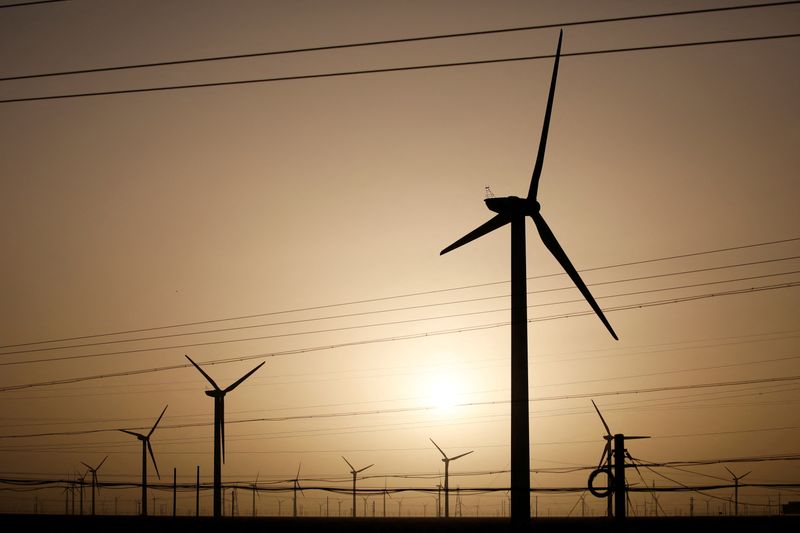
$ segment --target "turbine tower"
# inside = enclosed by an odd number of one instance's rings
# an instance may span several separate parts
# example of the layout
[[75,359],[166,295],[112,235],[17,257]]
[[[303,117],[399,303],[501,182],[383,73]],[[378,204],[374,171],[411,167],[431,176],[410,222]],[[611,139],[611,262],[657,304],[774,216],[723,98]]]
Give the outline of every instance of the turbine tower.
[[97,472],[106,460],[107,460],[108,456],[106,456],[98,465],[98,466],[93,468],[86,463],[80,462],[85,466],[86,466],[89,472],[91,472],[92,478],[91,484],[92,492],[91,515],[94,516],[95,514],[95,494],[96,490],[100,490],[97,487]]
[[342,458],[347,464],[350,468],[353,479],[352,502],[353,500],[352,517],[356,518],[356,484],[357,474],[369,468],[375,464],[372,464],[357,470],[352,466],[346,458],[342,456]]
[[617,340],[616,334],[542,216],[537,198],[538,185],[542,170],[559,62],[562,37],[560,33],[539,146],[527,197],[488,197],[484,201],[488,209],[498,214],[488,221],[441,251],[440,255],[454,250],[507,224],[511,226],[511,456],[511,519],[516,522],[530,520],[530,472],[527,313],[525,218],[531,217],[545,246],[558,261],[611,334]]
[[163,416],[168,406],[166,406],[147,435],[145,435],[128,430],[122,429],[120,431],[134,436],[142,442],[142,507],[141,512],[142,516],[147,516],[148,512],[147,505],[147,456],[148,450],[159,480],[160,476],[157,466],[150,441],[150,438]]
[[221,463],[224,461],[224,403],[225,395],[233,390],[237,387],[251,375],[264,365],[266,361],[262,362],[238,380],[226,388],[222,390],[205,371],[187,355],[186,357],[190,362],[207,380],[212,385],[213,390],[204,392],[214,399],[214,489],[213,493],[214,501],[214,518],[222,517]]
[[474,452],[472,451],[466,452],[456,456],[448,458],[444,451],[430,438],[431,441],[443,456],[442,462],[445,464],[445,476],[444,481],[445,503],[444,507],[445,511],[445,517],[449,517],[449,463]]

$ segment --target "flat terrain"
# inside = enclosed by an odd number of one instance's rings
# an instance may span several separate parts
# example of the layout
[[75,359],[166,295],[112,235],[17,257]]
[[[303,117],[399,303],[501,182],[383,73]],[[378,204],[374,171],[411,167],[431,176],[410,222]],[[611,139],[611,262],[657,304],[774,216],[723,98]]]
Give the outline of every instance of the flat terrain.
[[515,527],[507,520],[492,518],[452,518],[447,520],[432,518],[358,518],[354,519],[336,518],[283,518],[269,517],[247,518],[243,517],[222,519],[181,517],[150,517],[146,518],[114,516],[0,515],[0,529],[7,531],[90,531],[139,532],[143,533],[188,531],[195,532],[300,532],[408,532],[416,533],[435,532],[492,532],[515,531],[556,532],[610,532],[614,531],[637,532],[706,532],[710,531],[741,532],[800,532],[800,516],[744,517],[707,517],[633,518],[621,524],[602,518],[538,518],[525,527]]

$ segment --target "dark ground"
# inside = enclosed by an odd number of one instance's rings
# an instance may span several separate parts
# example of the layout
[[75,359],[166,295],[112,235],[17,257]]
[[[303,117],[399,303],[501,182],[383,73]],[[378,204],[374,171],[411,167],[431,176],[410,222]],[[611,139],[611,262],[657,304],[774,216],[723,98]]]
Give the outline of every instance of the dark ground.
[[358,533],[381,532],[425,533],[430,532],[463,532],[467,533],[529,531],[538,533],[585,532],[602,532],[693,533],[722,531],[726,533],[749,532],[800,532],[800,516],[742,517],[704,517],[630,518],[623,525],[604,518],[537,518],[526,527],[516,528],[506,519],[490,518],[409,518],[405,519],[389,518],[283,518],[269,517],[249,518],[241,517],[216,520],[210,518],[172,517],[74,516],[46,515],[0,515],[0,530],[6,532],[29,531],[131,532],[144,533],[170,532],[219,533],[255,532],[266,533],[293,532],[322,532],[327,533],[354,532]]

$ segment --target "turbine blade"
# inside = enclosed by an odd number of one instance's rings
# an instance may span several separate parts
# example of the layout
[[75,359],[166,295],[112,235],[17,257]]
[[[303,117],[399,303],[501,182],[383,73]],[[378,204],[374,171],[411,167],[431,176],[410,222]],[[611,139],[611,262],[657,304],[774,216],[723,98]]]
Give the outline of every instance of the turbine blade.
[[507,215],[499,214],[488,221],[441,251],[439,255],[443,255],[476,239],[509,223],[511,219]]
[[607,462],[607,456],[610,445],[610,441],[607,441],[605,446],[604,447],[600,460],[598,464],[598,469],[602,467],[603,464]]
[[262,366],[267,362],[265,361],[258,365],[238,380],[224,390],[225,394],[233,390],[255,372]]
[[549,92],[537,157],[533,171],[527,199],[530,201],[535,201],[537,196],[539,180],[541,175],[545,153],[550,121],[556,83],[558,70],[563,32],[563,30],[559,32],[559,37]]
[[447,459],[447,457],[444,451],[434,442],[432,438],[431,437],[431,441],[437,449],[438,449],[445,459]]
[[452,461],[470,454],[474,452],[473,451],[469,451],[469,452],[464,453],[451,458],[449,459]]
[[[82,464],[86,467],[88,468],[86,469],[92,470],[92,467],[91,467],[87,464],[86,463],[81,461],[81,465]],[[84,475],[85,477],[85,474]]]
[[734,473],[726,466],[723,465],[726,470],[731,474],[731,476],[735,478],[736,477]]
[[593,399],[592,398],[591,402],[600,418],[602,423],[605,428],[607,432],[607,436],[611,436],[611,431],[600,411]]
[[206,378],[215,390],[219,391],[220,389],[211,377],[196,363],[187,355],[184,355],[196,369]]
[[299,475],[301,468],[301,463],[302,465],[301,461],[298,466],[298,468],[295,480],[299,480]]
[[221,396],[216,399],[219,403],[220,417],[219,416],[220,434],[220,440],[222,459],[222,463],[225,463],[225,437],[224,414],[224,396]]
[[752,474],[752,471],[748,471],[748,472],[744,474],[741,476],[739,476],[739,479],[741,479],[750,474],[751,472]]
[[347,463],[351,470],[351,472],[355,472],[355,469],[343,455],[342,458],[346,463]]
[[106,456],[94,470],[96,471],[100,469],[100,468],[104,463],[107,460],[108,456]]
[[147,436],[149,438],[155,430],[160,421],[164,415],[166,410],[167,410],[168,404],[164,409],[159,417],[150,431]]
[[615,340],[619,339],[610,324],[587,287],[582,280],[547,224],[541,214],[537,212],[532,217],[542,240],[551,253],[558,261],[570,277]]
[[138,438],[145,438],[145,436],[141,434],[131,431],[123,429],[119,429],[118,431],[132,435],[136,436]]
[[648,439],[652,437],[648,436],[627,436],[626,434],[625,439],[625,440],[644,439]]
[[160,475],[154,455],[152,447],[150,441],[148,440],[150,439],[146,440],[147,447],[157,475],[158,479],[160,479]]
[[369,464],[371,465],[362,468],[356,471],[356,473],[359,473],[375,465],[373,464]]

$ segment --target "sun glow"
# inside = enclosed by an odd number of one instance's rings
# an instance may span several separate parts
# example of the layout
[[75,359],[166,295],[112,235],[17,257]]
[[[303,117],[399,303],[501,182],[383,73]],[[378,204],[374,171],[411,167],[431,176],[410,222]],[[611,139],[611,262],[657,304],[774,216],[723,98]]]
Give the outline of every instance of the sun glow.
[[438,412],[448,412],[459,403],[461,394],[463,393],[461,382],[456,377],[443,372],[432,375],[427,381],[426,389],[426,396],[428,400],[428,405],[434,406]]

